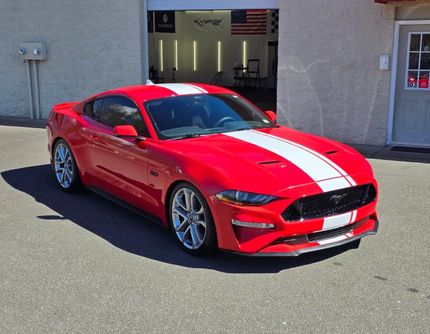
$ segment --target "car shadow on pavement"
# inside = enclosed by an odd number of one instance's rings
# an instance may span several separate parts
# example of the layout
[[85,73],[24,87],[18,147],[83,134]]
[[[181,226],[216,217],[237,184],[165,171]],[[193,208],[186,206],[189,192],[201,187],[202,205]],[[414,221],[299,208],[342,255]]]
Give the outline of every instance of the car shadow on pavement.
[[277,257],[248,257],[222,252],[206,257],[194,257],[180,250],[172,234],[162,226],[149,222],[145,222],[143,217],[89,191],[84,191],[72,194],[63,193],[56,185],[50,166],[46,164],[5,171],[1,173],[2,177],[10,186],[31,196],[38,202],[48,207],[58,214],[36,216],[35,219],[43,219],[53,224],[59,220],[68,220],[106,240],[113,245],[127,252],[166,263],[192,268],[204,268],[229,273],[272,273],[287,269],[310,264],[330,258],[351,249],[353,246],[346,245],[314,253],[304,254],[297,258]]

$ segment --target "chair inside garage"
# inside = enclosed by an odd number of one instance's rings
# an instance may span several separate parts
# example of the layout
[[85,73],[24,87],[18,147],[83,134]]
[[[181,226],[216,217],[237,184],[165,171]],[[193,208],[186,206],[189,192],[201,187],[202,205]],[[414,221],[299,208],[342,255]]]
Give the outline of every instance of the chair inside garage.
[[260,87],[260,78],[261,80],[260,73],[260,59],[248,59],[247,63],[246,72],[246,77],[247,85],[251,87]]

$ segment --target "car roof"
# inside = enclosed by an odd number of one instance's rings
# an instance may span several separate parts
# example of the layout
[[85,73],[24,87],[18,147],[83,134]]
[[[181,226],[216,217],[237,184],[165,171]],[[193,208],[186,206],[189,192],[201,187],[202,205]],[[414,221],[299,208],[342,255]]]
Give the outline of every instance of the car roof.
[[213,85],[197,83],[168,83],[164,84],[153,84],[128,86],[117,88],[99,93],[85,99],[75,104],[72,108],[77,112],[82,112],[85,104],[92,100],[110,95],[124,95],[132,99],[135,103],[140,104],[146,101],[157,99],[183,95],[206,94],[236,94],[236,93],[223,87]]
[[235,94],[234,92],[223,87],[205,84],[195,83],[168,83],[164,84],[152,84],[128,86],[109,90],[92,97],[101,97],[107,95],[124,95],[128,96],[138,103],[150,100],[175,96],[201,94]]

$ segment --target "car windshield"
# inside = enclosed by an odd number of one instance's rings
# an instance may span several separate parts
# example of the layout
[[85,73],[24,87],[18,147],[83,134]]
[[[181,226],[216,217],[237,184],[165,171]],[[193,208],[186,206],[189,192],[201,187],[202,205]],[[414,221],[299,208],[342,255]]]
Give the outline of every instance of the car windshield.
[[199,94],[197,95],[185,95],[147,101],[145,107],[151,119],[160,139],[179,139],[195,137],[216,133],[220,133],[241,130],[274,127],[273,123],[260,111],[252,105],[238,96],[229,94]]

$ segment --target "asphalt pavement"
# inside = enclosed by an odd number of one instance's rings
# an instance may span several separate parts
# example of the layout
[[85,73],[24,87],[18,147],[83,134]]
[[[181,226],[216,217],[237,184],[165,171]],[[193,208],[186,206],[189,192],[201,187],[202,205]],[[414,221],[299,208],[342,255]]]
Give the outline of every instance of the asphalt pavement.
[[187,255],[176,246],[172,235],[161,227],[147,222],[141,217],[88,191],[70,195],[57,190],[48,162],[46,131],[37,127],[0,126],[0,333],[172,333],[430,333],[430,164],[374,158],[370,159],[380,186],[380,200],[379,204],[380,228],[378,235],[363,239],[359,248],[343,247],[293,258],[252,258],[220,253],[209,257],[197,258]]

